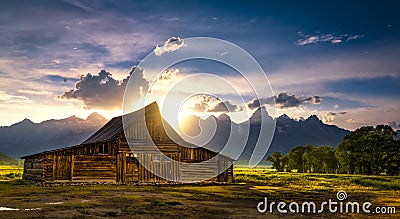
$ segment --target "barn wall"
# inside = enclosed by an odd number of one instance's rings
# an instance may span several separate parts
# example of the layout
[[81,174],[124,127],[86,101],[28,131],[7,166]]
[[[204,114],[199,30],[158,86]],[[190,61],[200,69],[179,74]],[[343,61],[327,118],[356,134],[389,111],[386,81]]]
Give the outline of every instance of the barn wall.
[[74,155],[73,158],[72,177],[72,181],[94,181],[92,180],[101,181],[114,181],[115,183],[116,177],[116,156],[108,155]]
[[[102,181],[108,181],[115,182],[117,174],[116,165],[116,160],[117,148],[116,141],[110,141],[108,142],[101,142],[88,145],[84,145],[47,152],[39,157],[36,156],[25,158],[24,169],[24,179],[36,181],[75,181],[79,182]],[[33,162],[34,168],[30,168]]]
[[[198,163],[184,163],[180,165],[181,174],[181,180],[184,182],[194,182],[202,180],[204,177],[213,175],[217,175],[218,168],[216,167],[217,163],[214,161],[206,161],[201,164],[203,165],[198,165]],[[211,179],[207,181],[214,181],[217,179]]]
[[52,160],[47,166],[47,170],[45,173],[45,177],[46,181],[74,181],[79,182],[102,181],[107,181],[116,182],[116,156],[110,155],[55,155]]
[[[179,153],[168,154],[168,157],[158,152],[149,152],[144,154],[124,153],[120,153],[117,157],[117,182],[122,183],[153,183],[168,182],[163,178],[167,178],[167,176],[173,177],[174,180],[178,180],[180,172],[178,164],[170,161],[169,157],[175,160],[179,159]],[[142,163],[144,163],[150,170],[146,169]],[[160,177],[150,171],[152,171],[156,173],[162,177]]]
[[50,181],[54,180],[53,173],[53,167],[54,157],[54,153],[48,153],[46,154],[45,154],[43,166],[43,171],[44,181]]
[[[197,181],[205,175],[215,175],[223,169],[228,166],[230,167],[217,176],[207,181],[232,182],[233,180],[233,161],[227,158],[220,156],[214,160],[209,160],[217,155],[216,153],[202,148],[196,148],[180,147],[181,155],[181,161],[189,164],[181,165],[181,179],[188,182]],[[203,161],[207,161],[200,166],[195,164]]]
[[[158,176],[145,168],[139,161],[146,163],[149,168],[160,175],[165,177],[167,174],[172,176],[175,180],[179,179],[179,165],[173,163],[164,158],[163,159],[163,154],[170,158],[179,161],[180,159],[180,153],[179,146],[173,143],[166,137],[161,135],[161,137],[156,139],[159,141],[162,140],[165,142],[157,143],[157,149],[153,145],[149,144],[149,138],[145,138],[146,134],[143,133],[143,129],[138,125],[143,123],[143,121],[137,123],[133,123],[126,131],[118,136],[119,146],[117,160],[117,182],[124,183],[138,182],[143,183],[164,183],[168,181],[163,178]],[[150,134],[157,135],[163,132],[157,131],[161,126],[154,122],[149,122],[148,126]],[[126,133],[135,149],[136,150],[132,151],[125,137],[125,133]]]
[[[132,181],[135,182],[163,182],[166,181],[147,170],[140,164],[129,164],[129,156],[133,156],[134,152],[135,158],[146,163],[148,167],[161,175],[168,172],[172,172],[175,179],[187,181],[196,181],[204,176],[204,173],[216,175],[219,169],[227,165],[226,160],[224,159],[207,163],[205,166],[200,167],[194,163],[208,160],[215,156],[217,153],[201,148],[191,148],[178,145],[169,138],[163,127],[161,116],[158,109],[150,112],[146,111],[145,118],[138,118],[132,121],[125,131],[120,134],[117,138],[119,142],[117,173],[117,181],[123,183]],[[224,182],[233,180],[233,172],[231,167],[229,169],[208,181],[222,181]],[[173,162],[154,160],[152,157],[159,156],[160,152],[174,160],[189,163],[188,165],[174,165]],[[149,140],[157,144],[157,149],[153,146],[149,146]],[[127,141],[131,142],[131,147],[135,148],[133,153]]]
[[[216,155],[216,153],[202,148],[194,148],[184,147],[174,143],[166,142],[156,142],[158,151],[152,146],[148,145],[148,142],[141,140],[132,140],[132,147],[135,147],[135,153],[142,152],[145,154],[135,154],[136,158],[146,163],[146,165],[162,176],[168,172],[173,173],[173,178],[177,180],[182,180],[188,182],[197,181],[203,177],[205,173],[208,174],[216,175],[219,169],[228,166],[232,166],[219,175],[207,181],[214,181],[227,182],[233,180],[233,171],[232,162],[222,158],[218,161],[210,162],[207,165],[200,167],[194,163],[196,163],[210,159]],[[123,133],[118,136],[119,142],[119,153],[122,153],[118,159],[119,165],[117,165],[118,172],[117,181],[122,183],[133,182],[149,183],[166,182],[164,179],[157,176],[142,166],[140,163],[136,164],[134,172],[129,165],[133,166],[127,161],[128,157],[134,155]],[[158,161],[154,161],[153,157],[162,155],[162,154],[174,160],[184,162],[190,164],[183,166],[178,164],[176,165],[170,162]],[[129,129],[125,134],[129,135]],[[151,127],[157,127],[155,126],[149,126],[151,131]],[[130,130],[130,132],[137,132],[133,130]],[[129,137],[133,137],[136,135],[132,135]]]
[[43,181],[44,179],[43,165],[44,163],[44,155],[37,155],[39,156],[35,156],[27,158],[26,158],[24,162],[24,166],[23,179],[33,181]]
[[211,159],[213,157],[217,154],[216,153],[202,148],[190,148],[181,146],[180,148],[181,156],[181,161],[189,163],[199,162]]
[[139,163],[136,157],[133,156],[133,154],[128,154],[130,155],[126,157],[126,167],[125,172],[126,170],[125,181],[127,183],[134,183],[139,182]]
[[218,175],[217,180],[217,181],[222,182],[233,182],[233,161],[227,158],[219,160],[219,168],[224,168],[228,166],[230,166],[225,171]]
[[[145,163],[149,170],[147,170],[144,166],[140,165],[139,168],[140,173],[139,174],[139,182],[145,183],[148,182],[157,183],[164,182],[164,183],[169,181],[163,178],[172,178],[173,181],[176,181],[180,179],[180,173],[181,173],[178,162],[172,162],[171,159],[175,160],[179,160],[179,153],[174,153],[168,154],[168,157],[160,153],[151,153],[147,154],[142,154],[138,155],[138,159]],[[153,174],[153,172],[156,173],[157,174]]]
[[[195,163],[212,158],[216,153],[200,148],[187,148],[179,146],[175,144],[164,144],[158,146],[162,152],[149,150],[144,154],[135,154],[130,150],[129,146],[120,147],[116,147],[116,142],[122,142],[123,146],[125,142],[118,139],[103,143],[99,143],[50,152],[36,156],[25,158],[23,179],[37,181],[64,181],[87,182],[96,181],[126,183],[164,183],[168,181],[152,173],[141,165],[138,160],[145,162],[150,169],[162,176],[172,175],[175,180],[182,180],[186,182],[196,181],[205,173],[216,174],[218,170],[231,161],[227,159],[221,159],[218,161],[208,163],[209,165],[198,167]],[[225,182],[233,180],[233,167],[231,166],[228,170],[208,181],[218,181]],[[99,154],[98,146],[106,144],[109,146],[108,154]],[[188,163],[188,165],[184,166],[169,161],[164,155],[174,160]],[[144,150],[148,146],[137,146]]]

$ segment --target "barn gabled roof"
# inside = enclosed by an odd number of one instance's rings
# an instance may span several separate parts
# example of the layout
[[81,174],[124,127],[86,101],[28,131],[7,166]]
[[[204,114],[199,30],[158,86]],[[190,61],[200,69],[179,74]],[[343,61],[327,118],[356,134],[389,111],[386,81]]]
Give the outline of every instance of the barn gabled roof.
[[161,119],[163,123],[164,129],[173,140],[176,143],[183,146],[196,147],[196,146],[183,140],[170,124],[161,116],[159,108],[157,103],[153,102],[143,108],[133,112],[126,114],[122,116],[115,117],[106,124],[95,133],[83,142],[80,144],[88,144],[107,141],[112,139],[124,131],[123,124],[131,124],[136,120],[143,117],[148,115],[153,116],[155,115]]
[[122,132],[123,130],[122,116],[117,116],[119,117],[115,117],[108,122],[107,124],[102,127],[96,132],[82,143],[83,144],[88,144],[110,140],[114,138]]
[[[34,154],[23,156],[22,155],[21,159],[26,159],[26,158],[45,154],[47,153],[79,147],[89,144],[98,142],[102,142],[110,140],[114,138],[118,135],[123,132],[123,125],[122,118],[123,116],[118,116],[113,118],[107,123],[87,139],[80,144],[78,145],[67,147],[60,148],[41,152]],[[153,102],[145,107],[134,112],[130,113],[126,115],[125,116],[129,115],[129,118],[132,118],[137,117],[138,112],[143,112],[143,108],[146,112],[149,111],[149,112],[154,110],[154,109],[158,110],[158,106],[156,102]]]
[[[24,159],[28,157],[35,156],[51,152],[57,151],[79,147],[89,144],[108,141],[113,139],[124,131],[123,123],[125,122],[128,124],[136,120],[141,116],[146,115],[156,115],[160,117],[163,121],[164,127],[167,131],[168,134],[172,137],[174,142],[182,146],[192,147],[196,147],[196,146],[183,140],[170,124],[161,116],[158,105],[155,101],[143,108],[123,116],[119,116],[112,119],[87,139],[80,144],[75,146],[66,147],[42,152],[35,154],[24,156],[20,158]],[[211,150],[208,148],[203,148],[204,149],[217,153],[219,152]]]
[[[146,115],[156,115],[162,119],[164,124],[166,124],[167,129],[172,128],[161,116],[158,105],[155,101],[145,107],[133,112],[126,114],[122,116],[115,117],[82,143],[83,145],[88,144],[107,141],[112,139],[124,131],[123,124],[129,124],[133,123],[136,119],[142,118]],[[175,132],[173,129],[172,133],[175,134]]]

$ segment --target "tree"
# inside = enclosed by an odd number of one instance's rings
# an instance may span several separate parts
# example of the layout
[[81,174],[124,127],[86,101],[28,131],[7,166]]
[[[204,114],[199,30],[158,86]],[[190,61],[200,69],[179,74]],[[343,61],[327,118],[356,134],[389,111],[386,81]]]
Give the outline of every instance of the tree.
[[397,145],[395,145],[395,149],[391,150],[390,155],[389,155],[384,167],[387,172],[388,175],[399,175],[400,171],[400,140],[397,140]]
[[308,172],[321,173],[332,173],[336,172],[337,168],[337,161],[334,154],[334,150],[332,147],[326,146],[319,146],[321,147],[316,147],[311,150],[303,155],[305,162],[306,165],[308,169]]
[[283,172],[285,170],[286,162],[286,157],[283,157],[282,153],[280,152],[273,152],[272,155],[267,157],[267,161],[268,161],[272,162],[272,166],[279,172]]
[[398,143],[394,140],[396,135],[396,134],[390,126],[384,125],[379,125],[375,127],[369,126],[363,127],[351,132],[345,136],[342,142],[335,151],[335,155],[339,163],[339,172],[353,174],[353,173],[369,175],[373,174],[378,175],[384,171],[393,174],[398,174],[399,165],[398,164],[399,150]]
[[305,159],[304,154],[311,151],[314,147],[315,146],[309,145],[305,146],[299,146],[292,148],[288,154],[287,153],[288,161],[288,165],[287,163],[288,169],[288,170],[292,170],[297,169],[297,172],[307,172],[307,167]]

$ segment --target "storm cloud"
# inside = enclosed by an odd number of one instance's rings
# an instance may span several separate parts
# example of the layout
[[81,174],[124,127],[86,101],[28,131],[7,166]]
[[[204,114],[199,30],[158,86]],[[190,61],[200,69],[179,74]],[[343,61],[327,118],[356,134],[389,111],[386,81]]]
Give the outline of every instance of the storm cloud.
[[142,90],[147,90],[150,84],[143,77],[143,70],[137,70],[134,75],[135,66],[126,78],[120,81],[113,78],[111,73],[105,70],[101,70],[97,75],[93,75],[90,73],[81,76],[80,80],[76,81],[75,88],[65,92],[63,95],[59,96],[60,99],[75,99],[84,100],[85,108],[118,109],[122,109],[122,102],[125,89],[130,77],[134,77],[130,85],[129,90],[130,97],[134,99],[140,99]]
[[242,111],[243,107],[239,105],[235,104],[234,104],[229,100],[227,100],[223,101],[222,99],[208,95],[202,95],[200,98],[200,102],[195,104],[192,109],[197,112],[235,112]]
[[298,107],[306,103],[317,104],[318,104],[322,101],[321,97],[317,96],[310,96],[305,98],[297,97],[294,95],[289,95],[286,91],[275,96],[267,98],[257,98],[253,99],[247,103],[248,108],[251,109],[255,109],[261,106],[266,104],[270,105],[274,103],[275,101],[276,107],[277,107],[281,109],[286,108]]

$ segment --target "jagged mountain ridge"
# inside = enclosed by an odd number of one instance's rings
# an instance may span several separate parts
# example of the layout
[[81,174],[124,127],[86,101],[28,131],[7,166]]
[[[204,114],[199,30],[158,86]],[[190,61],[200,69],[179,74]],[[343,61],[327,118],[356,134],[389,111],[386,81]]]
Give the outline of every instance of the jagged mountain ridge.
[[63,119],[57,120],[53,119],[44,121],[40,123],[35,123],[28,119],[23,120],[10,126],[0,127],[0,151],[12,157],[17,157],[40,152],[45,150],[49,150],[78,144],[80,143],[96,131],[108,121],[106,118],[97,113],[93,113],[86,118],[88,119],[83,119],[73,116]]
[[[285,114],[275,119],[269,116],[265,108],[258,108],[249,119],[250,129],[247,143],[237,163],[243,165],[247,164],[254,150],[261,128],[261,114],[264,114],[267,123],[271,125],[276,121],[275,133],[270,147],[267,154],[271,154],[272,152],[279,151],[285,154],[289,152],[291,148],[300,145],[307,145],[309,144],[317,146],[325,145],[335,147],[340,143],[345,135],[349,133],[349,131],[333,125],[324,124],[318,117],[314,115],[302,121],[297,121],[289,117]],[[241,131],[240,127],[245,125],[232,123],[228,115],[223,114],[216,119],[217,123],[216,135],[214,137],[205,147],[215,151],[220,151],[227,142],[230,132],[231,124],[240,128],[236,129]],[[207,120],[202,120],[198,119],[202,122],[203,128],[207,128]],[[262,164],[266,164],[266,158],[264,156]],[[231,133],[234,135],[243,135],[243,133]],[[193,122],[195,119],[191,118]]]
[[[59,120],[49,120],[39,123],[34,123],[30,120],[26,119],[13,125],[6,127],[0,127],[0,151],[10,156],[14,157],[41,152],[41,151],[79,144],[107,122],[105,118],[95,112],[86,119],[82,119],[74,116]],[[300,145],[305,145],[310,144],[318,146],[323,145],[327,145],[335,147],[340,143],[342,139],[349,131],[336,127],[338,126],[324,124],[317,116],[311,116],[307,119],[302,121],[297,121],[290,118],[285,114],[275,119],[269,116],[263,107],[253,113],[249,120],[250,130],[248,140],[243,152],[237,164],[245,164],[250,158],[259,135],[260,127],[261,115],[265,114],[268,123],[276,122],[275,134],[267,154],[269,154],[275,151],[279,151],[285,154],[293,147]],[[239,131],[233,135],[243,135],[240,131],[244,124],[238,124],[232,123],[230,118],[227,114],[222,114],[218,117],[212,116],[204,120],[195,116],[191,116],[189,130],[184,131],[193,135],[198,134],[200,129],[198,124],[207,129],[211,123],[215,121],[217,125],[215,136],[205,147],[215,151],[220,151],[226,143],[229,138],[232,124]],[[265,163],[265,158],[262,163]]]

